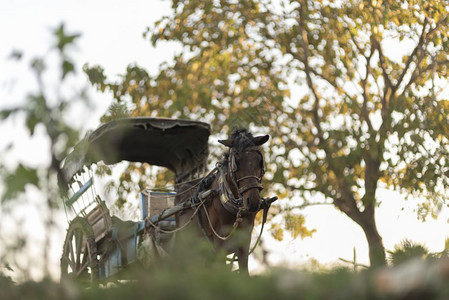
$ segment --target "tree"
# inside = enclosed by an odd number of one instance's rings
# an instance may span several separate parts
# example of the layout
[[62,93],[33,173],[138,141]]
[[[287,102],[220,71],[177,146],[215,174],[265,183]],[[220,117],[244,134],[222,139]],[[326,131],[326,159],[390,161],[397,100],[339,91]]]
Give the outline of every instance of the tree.
[[[52,31],[54,43],[46,54],[32,59],[30,66],[37,83],[37,90],[30,91],[25,100],[0,109],[0,121],[12,118],[23,123],[16,131],[25,130],[32,137],[37,137],[44,145],[48,145],[48,157],[41,158],[44,162],[32,163],[22,161],[11,163],[7,158],[8,152],[17,151],[15,132],[5,138],[10,144],[2,152],[0,163],[0,176],[2,191],[0,198],[0,212],[8,212],[18,209],[22,210],[32,207],[33,202],[37,203],[42,223],[46,230],[42,254],[33,244],[33,258],[28,255],[29,240],[34,237],[28,232],[14,232],[13,238],[9,236],[4,237],[6,231],[2,232],[0,238],[4,243],[0,257],[0,264],[6,264],[8,270],[14,269],[16,273],[28,280],[33,267],[40,266],[46,277],[50,277],[49,259],[52,233],[56,228],[55,213],[62,203],[62,199],[67,196],[67,186],[60,181],[63,177],[61,173],[61,162],[79,139],[79,130],[73,127],[69,118],[73,106],[81,104],[88,105],[86,91],[77,87],[77,92],[73,92],[71,84],[75,71],[75,67],[70,52],[80,34],[68,34],[63,23]],[[13,51],[11,58],[17,60],[22,59],[22,51]],[[50,66],[54,62],[58,63],[56,68],[47,67],[47,62]],[[23,220],[14,220],[19,229]],[[35,260],[42,255],[44,260]],[[29,260],[28,265],[24,265],[27,261],[26,256]]]
[[320,195],[362,227],[368,242],[371,265],[382,265],[386,263],[385,249],[376,226],[375,212],[379,201],[375,195],[379,187],[391,188],[415,196],[428,196],[420,211],[422,217],[436,213],[443,203],[443,192],[448,183],[448,124],[449,101],[444,98],[442,84],[448,77],[448,5],[443,1],[396,1],[390,0],[368,1],[356,0],[338,1],[276,1],[264,0],[242,1],[179,1],[173,0],[173,15],[164,17],[145,33],[155,46],[162,41],[178,42],[183,47],[173,62],[162,65],[158,76],[151,76],[139,66],[130,66],[121,82],[107,82],[98,67],[85,68],[94,84],[103,89],[110,89],[119,104],[131,100],[135,108],[132,114],[195,118],[210,121],[215,132],[225,132],[233,126],[253,126],[270,132],[272,136],[267,162],[268,180],[286,198],[299,194],[307,204],[316,201],[314,196]]

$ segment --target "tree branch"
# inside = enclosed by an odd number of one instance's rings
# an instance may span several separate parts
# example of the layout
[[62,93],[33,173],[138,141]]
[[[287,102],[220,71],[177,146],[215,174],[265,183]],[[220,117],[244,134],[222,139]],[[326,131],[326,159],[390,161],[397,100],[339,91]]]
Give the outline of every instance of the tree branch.
[[[316,71],[309,66],[308,71],[309,72],[325,81],[338,91],[339,88],[336,82],[323,74]],[[286,45],[286,53],[290,54],[295,59],[305,64],[305,58],[300,56],[297,52],[294,52],[290,46],[291,45]],[[305,69],[304,72],[306,72]]]
[[392,83],[386,69],[387,68],[386,63],[386,58],[383,52],[380,42],[376,40],[375,36],[371,36],[371,40],[372,42],[373,48],[377,50],[379,57],[379,64],[381,68],[384,81],[385,85],[384,88],[384,92],[383,101],[385,101],[386,102],[382,104],[388,104],[386,101],[389,96],[388,97],[389,93],[391,96],[391,91],[393,87]]
[[431,28],[427,34],[427,37],[429,37],[435,33],[442,25],[447,23],[449,15],[449,14],[447,14],[442,18],[440,18],[440,19],[436,24],[434,28]]
[[321,121],[319,114],[319,104],[321,97],[315,87],[312,76],[313,72],[309,64],[309,59],[310,55],[309,46],[305,24],[305,10],[307,9],[307,5],[306,1],[302,1],[301,4],[298,23],[300,32],[299,37],[301,47],[304,53],[304,56],[301,62],[304,64],[304,70],[306,77],[307,84],[312,94],[314,101],[313,109],[311,110],[313,123],[317,130],[317,135],[319,140],[319,144],[325,152],[327,165],[334,173],[336,178],[335,187],[341,195],[336,197],[335,196],[329,197],[334,199],[334,204],[347,214],[351,218],[357,222],[361,217],[361,213],[357,206],[352,193],[344,176],[341,168],[337,166],[333,159],[334,151],[330,148],[329,144],[323,136],[323,131],[320,123]]
[[[423,70],[420,70],[420,65],[425,56],[426,52],[422,50],[421,54],[417,60],[416,65],[414,69],[411,74],[410,80],[404,87],[403,91],[407,90],[407,88],[411,86],[420,76],[422,74],[428,71],[433,68],[435,64],[439,63],[441,62],[434,61],[427,67]],[[420,39],[424,45],[425,40],[435,33],[442,25],[446,23],[449,14],[446,14],[444,18],[439,21],[434,28],[431,28],[425,35],[424,27]],[[407,64],[411,59],[413,54],[416,55],[419,43],[408,59]],[[405,75],[406,71],[404,68],[404,72],[401,76],[401,83]],[[443,61],[440,63],[447,63],[447,61]],[[397,86],[398,88],[400,83],[398,83]],[[429,23],[424,23],[425,25]],[[421,47],[422,49],[422,44]],[[416,54],[415,52],[416,49]]]
[[305,203],[300,205],[294,206],[285,207],[280,209],[279,210],[280,213],[293,210],[296,209],[302,209],[313,206],[324,206],[331,205],[332,207],[333,203],[331,202],[317,202],[315,203]]
[[[368,59],[368,57],[364,54],[364,50],[358,45],[358,43],[355,39],[355,37],[353,33],[348,29],[348,31],[350,34],[351,39],[354,44],[356,48],[361,54],[362,56],[366,58],[367,61]],[[373,53],[372,49],[371,52],[369,56],[370,57],[371,57]]]
[[404,87],[402,91],[402,93],[408,89],[423,73],[423,72],[421,69],[420,65],[425,56],[425,52],[424,50],[418,58],[415,67],[411,73],[410,79]]
[[369,115],[367,105],[369,100],[368,79],[370,74],[371,69],[370,65],[371,59],[374,53],[372,49],[370,54],[366,59],[366,71],[365,78],[362,79],[362,87],[363,91],[362,92],[363,99],[362,110],[361,108],[363,118],[364,118],[368,126],[370,132],[374,132],[373,127],[371,122],[369,118]]
[[[413,60],[417,54],[422,48],[424,44],[426,37],[426,33],[428,22],[427,18],[424,19],[423,27],[419,40],[416,46],[412,52],[409,56],[407,60],[404,68],[395,86],[394,85],[394,89],[395,91],[399,87],[408,71]],[[419,62],[416,64],[419,65]]]
[[314,106],[312,111],[314,124],[317,129],[320,140],[324,142],[322,134],[322,129],[320,123],[320,118],[318,114],[320,96],[315,88],[311,74],[312,72],[309,63],[310,52],[309,51],[309,44],[308,40],[307,33],[304,22],[305,16],[304,11],[307,5],[304,0],[303,2],[302,0],[299,17],[300,41],[301,46],[304,52],[304,56],[302,62],[304,65],[304,70],[306,77],[307,84],[309,88],[312,93],[314,100]]

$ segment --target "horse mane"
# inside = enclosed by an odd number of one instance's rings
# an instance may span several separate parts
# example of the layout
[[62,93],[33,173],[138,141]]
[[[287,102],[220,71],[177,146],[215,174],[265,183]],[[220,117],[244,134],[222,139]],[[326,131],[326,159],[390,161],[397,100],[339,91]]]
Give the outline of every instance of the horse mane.
[[232,149],[233,148],[238,152],[242,151],[249,147],[254,146],[255,146],[254,141],[254,137],[247,129],[243,128],[239,129],[237,127],[232,133],[229,138],[230,139],[234,141],[232,145]]
[[[254,141],[254,137],[247,129],[243,128],[235,128],[229,137],[229,139],[233,140],[232,148],[234,148],[237,152],[241,152],[245,150],[247,148],[253,146],[255,146]],[[228,150],[223,156],[221,163],[224,170],[226,173],[227,169],[230,151]]]

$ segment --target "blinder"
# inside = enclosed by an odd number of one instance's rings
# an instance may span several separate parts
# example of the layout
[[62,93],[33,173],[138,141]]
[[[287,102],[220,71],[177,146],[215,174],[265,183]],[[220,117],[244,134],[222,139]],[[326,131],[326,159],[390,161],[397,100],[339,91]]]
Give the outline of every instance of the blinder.
[[[233,183],[237,189],[239,194],[239,199],[241,199],[243,194],[247,191],[251,189],[257,188],[259,191],[263,189],[263,187],[261,184],[264,173],[264,163],[263,156],[258,147],[251,147],[253,148],[246,149],[245,152],[254,152],[258,153],[261,157],[260,165],[261,171],[260,177],[253,175],[245,176],[240,178],[236,178],[236,174],[235,174],[238,170],[238,166],[236,158],[238,154],[234,149],[231,149],[228,162],[228,168],[230,172],[231,178]],[[240,182],[247,179],[254,179],[258,182],[244,185],[243,187],[239,187]]]
[[238,171],[238,167],[236,161],[236,157],[235,159],[236,154],[232,151],[231,150],[230,161],[230,171],[233,173]]
[[[238,165],[236,161],[236,159],[237,153],[232,149],[230,152],[228,166],[230,172],[233,173],[237,172],[238,170]],[[261,168],[261,173],[260,178],[262,178],[265,172],[265,164],[262,153],[261,152],[257,147],[253,148],[249,148],[251,149],[244,151],[247,152],[257,152],[261,157],[260,163],[259,167]]]
[[[239,167],[238,161],[240,153],[233,148],[231,148],[229,154],[227,162],[227,168],[220,168],[219,184],[220,188],[220,200],[224,207],[232,214],[239,213],[244,205],[243,200],[243,194],[252,189],[258,189],[259,191],[263,190],[262,182],[262,178],[265,173],[263,155],[259,147],[255,146],[244,149],[244,152],[255,152],[259,154],[261,159],[260,164],[261,170],[259,175],[249,175],[237,178],[237,174]],[[237,198],[230,188],[230,185],[233,185],[238,193]],[[230,176],[230,182],[226,178],[226,173]]]

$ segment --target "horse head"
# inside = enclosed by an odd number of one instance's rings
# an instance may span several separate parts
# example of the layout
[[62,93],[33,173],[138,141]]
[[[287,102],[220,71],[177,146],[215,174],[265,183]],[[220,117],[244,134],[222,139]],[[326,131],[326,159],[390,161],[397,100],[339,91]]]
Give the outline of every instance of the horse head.
[[245,211],[253,213],[259,211],[261,199],[260,192],[263,188],[261,183],[264,172],[264,162],[262,153],[259,146],[268,141],[269,135],[255,137],[246,130],[235,130],[228,139],[218,141],[230,149],[225,159],[226,165],[228,185],[235,199],[239,199]]

